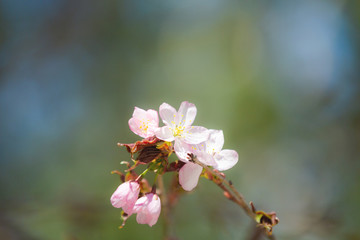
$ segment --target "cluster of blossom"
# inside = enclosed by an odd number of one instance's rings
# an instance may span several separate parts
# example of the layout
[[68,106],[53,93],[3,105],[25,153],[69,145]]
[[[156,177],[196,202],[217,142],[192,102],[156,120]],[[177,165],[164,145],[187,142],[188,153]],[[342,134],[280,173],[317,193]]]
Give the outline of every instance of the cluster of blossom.
[[[144,139],[133,144],[120,144],[126,147],[131,154],[138,153],[136,164],[129,169],[132,170],[139,164],[149,164],[148,169],[152,170],[157,174],[163,174],[169,171],[178,171],[178,181],[182,188],[187,191],[191,191],[197,186],[199,178],[203,171],[203,167],[193,162],[189,158],[189,154],[196,156],[199,161],[203,164],[219,171],[223,171],[229,169],[235,165],[238,160],[238,156],[237,152],[233,150],[223,149],[224,141],[223,131],[210,129],[200,126],[192,126],[196,116],[197,110],[194,104],[185,101],[182,102],[178,111],[167,103],[162,103],[159,109],[159,114],[165,126],[159,127],[159,120],[157,111],[151,109],[145,110],[135,107],[132,117],[129,121],[129,126],[132,131]],[[113,194],[111,198],[111,202],[114,207],[121,208],[129,216],[135,212],[137,215],[136,219],[138,223],[143,224],[153,225],[157,222],[161,209],[161,203],[159,197],[154,190],[146,193],[141,188],[142,185],[140,181],[144,174],[130,178],[119,186]],[[173,151],[181,162],[168,163],[168,158]]]

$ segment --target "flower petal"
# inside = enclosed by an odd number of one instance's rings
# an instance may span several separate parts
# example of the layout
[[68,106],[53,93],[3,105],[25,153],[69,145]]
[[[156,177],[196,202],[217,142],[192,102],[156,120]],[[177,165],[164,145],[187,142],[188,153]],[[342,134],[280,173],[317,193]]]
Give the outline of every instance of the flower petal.
[[175,120],[177,113],[177,111],[173,107],[166,103],[164,103],[160,105],[159,109],[159,113],[162,120],[164,124],[173,128],[175,127]]
[[146,224],[148,221],[149,215],[147,210],[147,206],[152,196],[148,196],[151,194],[148,194],[138,199],[135,204],[133,212],[137,213],[137,215],[136,219],[139,224]]
[[188,162],[188,153],[192,153],[191,148],[191,146],[179,138],[175,139],[174,150],[176,154],[179,159],[180,160],[184,162]]
[[147,110],[146,115],[148,120],[149,118],[150,122],[154,122],[157,126],[158,128],[159,120],[157,111],[156,111],[152,109],[148,109],[150,110]]
[[210,131],[209,129],[209,138],[206,143],[206,148],[207,152],[211,154],[220,152],[222,150],[224,143],[224,138],[223,131],[221,130],[215,130],[211,129]]
[[155,131],[159,126],[159,120],[157,111],[150,109],[148,109],[146,114],[148,123],[147,136],[145,137],[150,137],[155,135]]
[[181,186],[182,186],[184,190],[189,191],[193,190],[197,185],[198,183],[199,177],[202,171],[202,167],[196,164],[189,162],[188,161],[179,171],[179,182]]
[[199,144],[206,141],[207,140],[209,136],[209,132],[208,129],[205,128],[200,126],[189,126],[187,127],[186,127],[183,133],[184,141],[189,144]]
[[137,214],[137,215],[136,219],[139,224],[148,224],[150,227],[154,225],[157,221],[159,217],[161,210],[161,204],[160,199],[156,194],[150,193],[149,193],[139,199],[138,200],[135,205],[134,210]]
[[125,182],[119,186],[113,194],[110,199],[112,205],[117,208],[121,208],[122,207],[124,211],[125,212],[130,215],[132,214],[135,203],[137,201],[138,195],[140,191],[140,188],[138,183],[133,181],[127,181],[129,182]]
[[148,224],[150,227],[154,225],[157,222],[160,215],[161,209],[161,203],[160,199],[158,195],[154,194],[152,198],[152,200],[148,205],[148,212],[151,217],[149,222],[148,223]]
[[198,151],[194,153],[197,157],[199,161],[208,166],[217,166],[217,164],[212,154],[210,154],[204,151]]
[[229,169],[233,167],[238,161],[238,154],[237,152],[233,150],[228,150],[227,149],[220,151],[220,153],[216,154],[215,154],[214,158],[217,164],[217,165],[215,168],[220,171],[228,170]]
[[138,213],[147,202],[147,200],[146,196],[142,196],[144,197],[139,198],[136,202],[134,206],[133,211],[134,213]]
[[162,126],[164,127],[158,128],[156,129],[155,132],[156,137],[162,140],[170,142],[175,140],[175,136],[174,138],[173,133],[170,127],[166,126]]
[[146,114],[147,116],[147,112],[143,109],[136,107],[135,106],[134,111],[132,117],[138,119],[145,119],[147,118]]
[[134,133],[140,136],[145,138],[145,135],[141,129],[139,128],[140,124],[139,120],[134,118],[130,118],[128,122],[130,130]]
[[196,116],[197,110],[195,105],[186,101],[185,101],[181,103],[178,113],[176,117],[176,121],[175,121],[177,125],[185,126],[189,126],[193,123]]

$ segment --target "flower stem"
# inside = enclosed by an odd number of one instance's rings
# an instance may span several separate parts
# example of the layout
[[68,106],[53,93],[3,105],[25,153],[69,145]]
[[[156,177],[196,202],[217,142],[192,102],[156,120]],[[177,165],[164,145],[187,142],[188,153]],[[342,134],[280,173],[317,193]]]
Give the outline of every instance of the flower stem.
[[148,168],[146,169],[137,177],[135,181],[137,181],[141,180],[142,177],[146,175],[146,173],[151,169]]

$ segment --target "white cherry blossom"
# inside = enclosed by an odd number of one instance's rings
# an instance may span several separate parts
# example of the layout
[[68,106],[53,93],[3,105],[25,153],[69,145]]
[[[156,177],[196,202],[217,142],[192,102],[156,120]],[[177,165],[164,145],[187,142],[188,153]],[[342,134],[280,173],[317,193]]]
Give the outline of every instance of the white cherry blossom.
[[[194,104],[193,104],[186,101],[182,102],[178,111],[167,103],[164,103],[160,106],[159,111],[160,116],[165,126],[157,129],[155,132],[156,137],[162,140],[170,142],[175,141],[174,148],[176,154],[180,151],[184,144],[199,144],[207,140],[209,135],[209,131],[205,128],[200,126],[191,126],[196,116],[197,110]],[[183,161],[187,162],[186,158],[178,157]]]
[[[178,152],[177,154],[180,160],[184,161],[188,158],[188,154],[192,153],[196,156],[199,161],[208,166],[211,166],[216,169],[220,171],[228,170],[234,166],[238,161],[238,155],[236,151],[227,149],[223,150],[222,149],[224,142],[224,136],[222,130],[209,130],[210,133],[207,141],[201,144],[191,145],[184,143],[179,144]],[[190,191],[197,186],[198,180],[203,168],[195,163],[188,162],[179,170],[179,182],[184,190]]]

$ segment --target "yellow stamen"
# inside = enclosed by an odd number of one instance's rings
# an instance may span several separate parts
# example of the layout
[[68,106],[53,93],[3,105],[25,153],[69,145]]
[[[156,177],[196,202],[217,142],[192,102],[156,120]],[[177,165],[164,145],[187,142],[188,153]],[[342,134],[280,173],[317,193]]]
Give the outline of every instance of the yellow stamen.
[[181,136],[185,128],[186,127],[180,126],[182,125],[177,125],[173,130],[173,134],[176,138],[176,136]]

